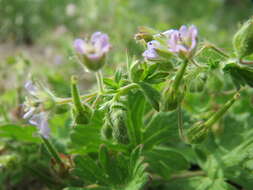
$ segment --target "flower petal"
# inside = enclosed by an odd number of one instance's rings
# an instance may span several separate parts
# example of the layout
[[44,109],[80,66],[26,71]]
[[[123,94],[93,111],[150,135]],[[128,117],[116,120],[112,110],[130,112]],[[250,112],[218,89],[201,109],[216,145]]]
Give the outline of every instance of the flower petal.
[[39,114],[33,115],[31,119],[28,121],[33,125],[35,125],[38,129],[40,131],[38,131],[40,135],[41,135],[45,138],[49,138],[50,133],[50,129],[48,125],[48,116],[46,112],[40,112]]
[[84,54],[85,52],[85,41],[81,39],[76,39],[74,42],[74,47],[76,51],[80,54]]
[[95,32],[92,36],[91,38],[91,42],[94,46],[97,51],[102,53],[103,54],[109,51],[109,50],[111,46],[109,42],[109,38],[108,35],[100,32]]
[[27,119],[30,118],[33,114],[36,108],[35,107],[31,107],[23,116],[23,119]]
[[30,94],[34,96],[36,96],[37,92],[38,94],[38,88],[33,84],[34,83],[30,80],[26,82],[24,86],[25,88],[28,92]]

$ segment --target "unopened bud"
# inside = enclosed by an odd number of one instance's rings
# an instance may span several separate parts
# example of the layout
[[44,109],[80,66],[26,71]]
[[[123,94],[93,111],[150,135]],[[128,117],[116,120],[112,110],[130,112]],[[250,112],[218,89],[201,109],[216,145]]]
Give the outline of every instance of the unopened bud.
[[101,129],[101,135],[104,140],[110,140],[112,137],[112,124],[111,124],[109,116],[108,115],[105,119],[104,123]]
[[244,23],[234,36],[233,41],[233,43],[234,49],[239,59],[240,59],[253,53],[253,18],[250,19]]
[[128,132],[127,127],[127,115],[126,110],[123,105],[121,106],[120,104],[116,103],[110,107],[110,119],[112,126],[112,136],[114,140],[118,143],[123,144],[128,144],[129,142]]
[[185,94],[179,91],[179,90],[177,91],[172,88],[168,89],[170,90],[165,91],[165,93],[163,94],[161,106],[161,110],[165,112],[170,111],[172,111],[176,109],[183,99],[184,95]]
[[130,76],[132,81],[134,82],[138,82],[140,81],[142,76],[143,76],[144,70],[145,69],[141,68],[141,63],[137,61],[133,63],[132,64],[130,68]]
[[72,75],[71,81],[71,85],[72,97],[74,106],[72,111],[74,119],[76,124],[88,124],[91,118],[93,112],[91,108],[87,105],[81,102],[81,101],[78,88],[77,87],[77,78],[73,76]]
[[142,26],[138,28],[138,32],[135,36],[135,39],[138,40],[145,40],[143,41],[148,42],[152,40],[153,40],[153,34],[154,36],[157,32],[157,31],[151,28],[143,26]]
[[202,92],[204,89],[207,77],[205,76],[201,76],[203,77],[199,77],[197,78],[192,80],[189,85],[189,89],[191,93],[195,93]]

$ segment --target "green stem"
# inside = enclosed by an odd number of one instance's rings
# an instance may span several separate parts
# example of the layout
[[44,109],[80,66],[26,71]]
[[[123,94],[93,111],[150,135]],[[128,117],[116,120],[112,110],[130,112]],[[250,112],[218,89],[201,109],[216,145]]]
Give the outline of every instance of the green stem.
[[190,59],[190,62],[194,64],[196,67],[200,67],[200,66],[194,59]]
[[227,58],[229,58],[229,55],[219,48],[213,45],[211,47],[214,51]]
[[[138,88],[138,85],[135,83],[133,83],[126,86],[122,87],[121,88],[116,91],[118,91],[117,96],[121,95],[128,92],[130,90],[136,88]],[[71,98],[56,98],[56,104],[61,105],[71,103],[73,102],[73,99]],[[86,101],[84,100],[92,98],[98,95],[98,92],[96,92],[94,93],[88,94],[79,96],[81,100],[82,101]],[[111,94],[111,91],[103,91],[105,92],[101,95]]]
[[[130,84],[119,89],[118,90],[118,94],[120,95],[125,93],[129,90],[134,89],[132,88],[136,88],[139,86],[135,83],[131,83],[133,84]],[[56,104],[61,105],[71,103],[73,102],[72,98],[56,98]],[[85,95],[81,95],[80,98],[83,102],[84,101],[87,99],[94,97],[98,95],[98,92],[94,92],[96,93],[93,93]],[[112,93],[109,91],[104,91],[103,95],[110,94]]]
[[208,42],[206,42],[206,44],[194,55],[196,56],[200,55],[200,52],[201,54],[203,50],[210,48],[212,49],[219,54],[227,58],[229,58],[229,55],[221,49],[214,45]]
[[114,99],[116,99],[120,96],[127,93],[128,91],[129,93],[129,90],[136,88],[140,87],[139,86],[139,85],[135,83],[132,83],[128,85],[120,88],[121,89],[116,90],[119,92],[114,96]]
[[179,105],[178,108],[178,130],[180,139],[184,142],[186,142],[186,138],[184,134],[183,123],[183,119],[181,105]]
[[48,151],[60,166],[64,166],[64,165],[58,153],[51,143],[47,140],[49,139],[47,139],[42,136],[41,137],[46,146]]
[[[56,98],[56,104],[60,105],[67,104],[71,103],[72,102],[72,98]],[[85,101],[83,100],[88,99],[94,97],[99,93],[95,92],[94,93],[81,95],[80,97],[81,101]]]
[[206,127],[210,127],[218,121],[224,114],[233,104],[240,96],[239,93],[236,93],[233,98],[228,101],[222,108],[213,115],[212,115],[210,119],[205,122],[204,124]]
[[184,61],[179,71],[177,72],[175,80],[172,87],[175,91],[177,91],[181,81],[185,72],[188,62],[188,60],[184,60]]
[[103,81],[103,76],[101,70],[100,70],[96,72],[96,76],[98,87],[100,94],[103,94],[104,90]]

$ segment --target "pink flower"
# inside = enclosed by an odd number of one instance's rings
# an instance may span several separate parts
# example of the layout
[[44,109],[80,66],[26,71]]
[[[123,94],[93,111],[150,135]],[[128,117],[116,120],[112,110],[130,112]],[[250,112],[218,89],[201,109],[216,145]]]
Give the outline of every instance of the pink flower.
[[36,126],[38,130],[38,133],[45,138],[49,138],[50,134],[50,129],[48,125],[48,113],[44,111],[41,111],[40,105],[41,107],[42,100],[40,100],[39,94],[41,93],[41,89],[37,86],[30,80],[25,83],[25,88],[27,91],[29,95],[26,99],[25,103],[23,105],[25,113],[23,116],[23,118],[29,120],[29,123]]
[[159,48],[161,46],[159,42],[155,40],[153,40],[147,43],[147,50],[143,52],[142,56],[143,55],[147,60],[159,60],[160,57],[159,56],[157,52],[157,48]]
[[196,27],[194,26],[193,25],[188,28],[184,25],[178,30],[174,30],[174,31],[170,33],[169,41],[168,39],[169,51],[170,51],[179,55],[187,56],[187,57],[191,56],[197,45],[197,39],[198,31]]
[[36,126],[38,129],[39,134],[45,138],[49,138],[50,136],[50,129],[48,125],[48,114],[45,112],[41,112],[39,113],[34,115],[29,119],[29,123],[31,123],[31,124]]
[[111,46],[109,42],[109,38],[108,35],[100,32],[95,32],[91,37],[91,38],[89,41],[81,39],[76,39],[74,42],[74,47],[77,53],[85,56],[89,59],[95,61],[100,59],[110,50]]

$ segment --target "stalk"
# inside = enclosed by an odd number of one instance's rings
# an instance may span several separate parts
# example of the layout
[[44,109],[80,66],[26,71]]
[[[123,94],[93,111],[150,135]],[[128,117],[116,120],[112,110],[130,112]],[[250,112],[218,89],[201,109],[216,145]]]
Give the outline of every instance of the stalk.
[[48,140],[49,139],[47,139],[42,136],[41,137],[45,145],[46,146],[48,151],[60,166],[64,166],[64,164],[60,157],[58,152],[57,151],[53,146]]
[[103,94],[104,90],[103,81],[103,76],[101,71],[100,70],[96,72],[96,76],[98,87],[100,94]]
[[177,72],[175,80],[172,86],[172,87],[175,91],[176,93],[178,89],[184,74],[188,63],[188,62],[187,58],[186,61],[185,59],[179,71]]

